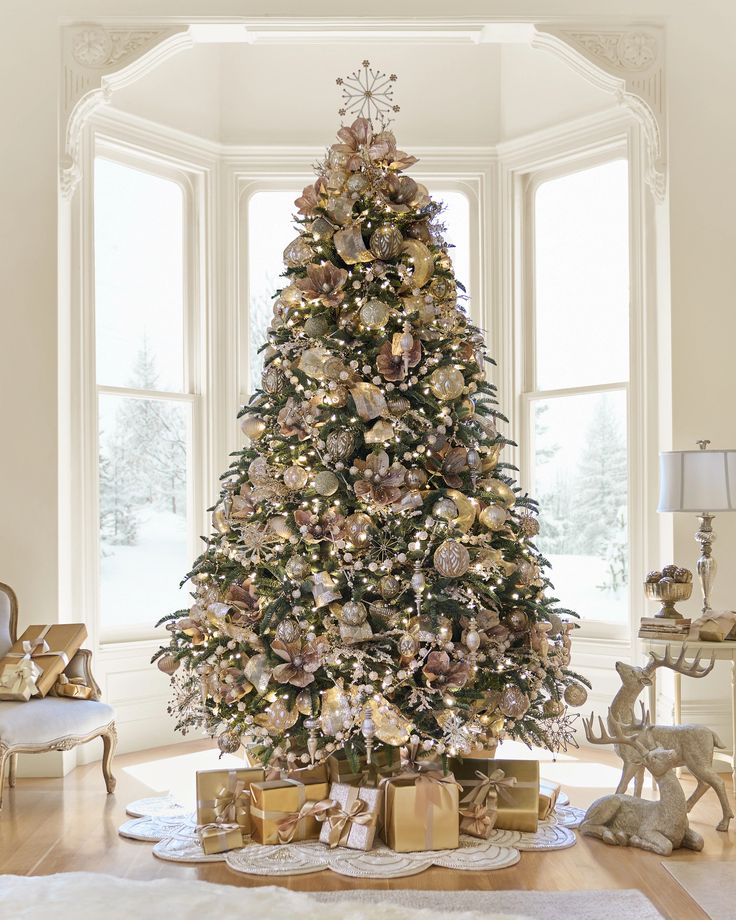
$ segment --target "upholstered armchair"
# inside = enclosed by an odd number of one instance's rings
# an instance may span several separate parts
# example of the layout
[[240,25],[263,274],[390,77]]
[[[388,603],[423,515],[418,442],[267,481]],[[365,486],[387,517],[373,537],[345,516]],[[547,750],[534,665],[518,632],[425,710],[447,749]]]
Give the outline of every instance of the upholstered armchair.
[[[26,702],[12,701],[0,701],[0,810],[2,806],[4,781],[7,767],[10,788],[15,786],[17,754],[67,750],[98,737],[103,741],[102,769],[108,793],[114,792],[116,781],[110,770],[117,740],[113,708],[100,700],[100,690],[91,672],[91,650],[81,649],[74,655],[65,671],[68,678],[79,677],[92,689],[92,697],[86,700],[48,695],[44,698],[32,698]],[[5,656],[17,638],[18,605],[16,595],[8,585],[0,583],[0,659]]]

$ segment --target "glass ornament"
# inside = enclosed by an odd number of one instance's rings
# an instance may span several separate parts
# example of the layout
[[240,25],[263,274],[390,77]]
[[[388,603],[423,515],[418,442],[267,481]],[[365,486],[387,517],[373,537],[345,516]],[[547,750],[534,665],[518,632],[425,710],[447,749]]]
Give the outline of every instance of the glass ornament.
[[575,683],[568,686],[564,692],[564,701],[569,705],[575,707],[580,707],[584,705],[588,698],[588,694],[587,690],[582,684]]
[[457,578],[465,574],[470,566],[470,555],[465,546],[454,540],[446,540],[434,551],[433,560],[434,566],[438,573],[444,577]]
[[435,397],[441,400],[447,401],[456,399],[462,394],[465,384],[464,378],[461,371],[451,366],[443,366],[435,369],[428,379],[430,389]]
[[390,315],[390,309],[386,303],[376,298],[372,298],[360,308],[359,317],[362,324],[368,328],[373,329],[383,328],[386,324]]
[[523,717],[528,711],[531,705],[528,696],[517,685],[507,685],[502,692],[499,704],[499,708],[502,713],[509,718],[517,720]]
[[384,261],[390,260],[396,258],[399,254],[402,248],[403,238],[401,233],[395,225],[385,224],[376,228],[371,235],[370,240],[370,249],[375,257]]
[[289,490],[294,491],[302,489],[306,486],[309,477],[307,471],[301,467],[296,465],[286,469],[283,476],[284,483]]

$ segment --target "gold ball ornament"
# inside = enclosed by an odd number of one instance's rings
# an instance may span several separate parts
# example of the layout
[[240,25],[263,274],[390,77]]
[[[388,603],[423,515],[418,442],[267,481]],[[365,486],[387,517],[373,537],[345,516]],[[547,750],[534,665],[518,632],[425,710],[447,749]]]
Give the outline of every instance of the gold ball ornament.
[[346,460],[352,457],[357,447],[358,438],[354,432],[348,429],[342,429],[338,430],[334,430],[326,437],[326,451],[333,460]]
[[422,468],[415,467],[408,470],[405,476],[405,481],[408,486],[413,489],[420,489],[426,484],[428,477],[426,472]]
[[428,380],[430,389],[437,399],[447,401],[454,400],[462,394],[465,383],[463,375],[461,371],[451,366],[442,366],[433,371]]
[[460,542],[453,540],[446,540],[436,549],[433,558],[434,566],[438,573],[444,577],[456,578],[465,574],[470,566],[470,556],[468,551]]
[[338,619],[346,625],[351,626],[358,626],[365,622],[368,614],[366,606],[362,602],[348,601],[342,607],[338,615]]
[[509,718],[517,720],[523,717],[528,711],[531,705],[528,696],[520,688],[515,685],[508,685],[503,689],[499,703],[499,708],[502,713]]
[[549,699],[543,705],[543,715],[548,718],[555,718],[561,716],[565,710],[565,705],[561,700]]
[[329,496],[333,495],[338,491],[339,485],[339,479],[335,474],[330,471],[322,471],[315,476],[314,482],[314,486],[317,493],[323,496]]
[[375,229],[371,235],[369,245],[371,251],[375,257],[384,261],[394,259],[401,252],[403,241],[402,233],[394,226],[390,224],[384,224]]
[[500,505],[491,505],[483,509],[479,516],[479,521],[483,526],[492,531],[500,530],[505,524],[507,517],[507,512],[505,508]]
[[301,630],[297,622],[291,619],[285,619],[278,624],[275,633],[276,637],[282,642],[288,644],[298,641],[302,635]]
[[217,745],[221,753],[226,754],[233,754],[237,752],[241,746],[241,742],[239,733],[233,730],[226,730],[217,737]]
[[337,408],[341,408],[347,405],[349,394],[347,387],[339,385],[334,389],[328,390],[325,395],[323,400],[325,405]]
[[369,179],[364,174],[359,172],[360,173],[353,173],[348,179],[346,185],[349,192],[357,195],[364,191],[370,184]]
[[390,316],[390,310],[387,304],[380,300],[373,298],[361,307],[359,313],[359,317],[362,324],[370,329],[378,329],[385,326]]
[[241,430],[245,436],[254,441],[260,439],[266,430],[266,424],[264,420],[254,415],[247,415],[240,419],[240,424]]
[[387,398],[387,407],[391,415],[395,417],[400,417],[406,414],[411,409],[411,403],[407,398],[399,395],[394,395]]
[[475,412],[475,405],[470,398],[467,398],[462,400],[459,406],[456,410],[459,419],[466,420],[472,417]]
[[262,376],[262,389],[270,395],[279,395],[286,389],[286,378],[282,371],[274,365],[270,365],[264,372]]
[[535,581],[539,574],[539,571],[536,565],[526,560],[520,560],[516,566],[516,580],[519,584],[526,585],[530,585]]
[[312,316],[305,321],[304,328],[305,335],[314,338],[325,336],[329,330],[330,325],[325,316]]
[[487,487],[499,500],[507,508],[511,508],[515,504],[516,496],[512,488],[503,481],[494,478],[486,482]]
[[345,533],[350,542],[355,546],[365,545],[370,539],[372,524],[371,518],[367,515],[361,512],[357,512],[348,516],[345,522]]
[[381,578],[378,583],[378,589],[381,595],[384,599],[389,600],[397,596],[401,591],[401,582],[394,575],[386,575]]
[[304,488],[308,481],[309,476],[306,470],[299,466],[295,465],[286,469],[283,476],[284,485],[291,491],[296,491]]
[[160,657],[157,661],[157,667],[164,673],[170,676],[176,672],[180,666],[180,661],[173,655],[167,654]]
[[511,631],[516,632],[523,632],[527,627],[529,622],[528,617],[525,611],[519,608],[514,608],[508,612],[506,619],[506,624]]
[[454,501],[445,497],[437,500],[432,507],[432,515],[440,520],[449,521],[458,517],[458,508]]
[[529,513],[523,513],[519,519],[519,527],[522,534],[527,537],[531,538],[539,534],[540,527],[538,519]]
[[575,707],[580,707],[584,705],[588,698],[588,693],[586,688],[580,684],[575,683],[568,686],[564,692],[564,701],[569,705]]
[[312,715],[313,708],[312,701],[312,697],[310,691],[306,689],[304,689],[297,694],[295,701],[296,708],[299,713],[307,716]]
[[285,570],[288,577],[294,581],[301,581],[307,578],[311,571],[311,567],[309,561],[305,558],[301,556],[292,556],[287,562],[285,566]]

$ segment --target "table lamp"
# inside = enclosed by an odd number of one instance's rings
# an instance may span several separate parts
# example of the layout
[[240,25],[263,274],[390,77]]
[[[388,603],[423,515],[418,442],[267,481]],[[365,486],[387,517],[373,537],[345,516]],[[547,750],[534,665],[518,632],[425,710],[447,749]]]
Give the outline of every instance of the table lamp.
[[712,528],[712,521],[716,512],[736,510],[736,450],[707,450],[710,440],[698,440],[699,450],[660,452],[660,490],[658,512],[692,512],[698,516],[700,527],[694,536],[702,551],[697,563],[697,570],[703,595],[703,614],[712,609],[710,602],[717,566],[712,553],[712,545],[716,536]]

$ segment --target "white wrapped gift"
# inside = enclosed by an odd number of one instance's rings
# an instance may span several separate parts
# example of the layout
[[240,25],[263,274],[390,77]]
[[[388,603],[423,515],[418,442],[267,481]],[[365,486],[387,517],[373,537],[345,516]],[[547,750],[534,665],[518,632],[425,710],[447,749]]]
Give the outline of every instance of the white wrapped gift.
[[28,701],[37,691],[36,681],[43,671],[32,659],[29,655],[25,655],[16,662],[4,665],[0,671],[0,700]]

